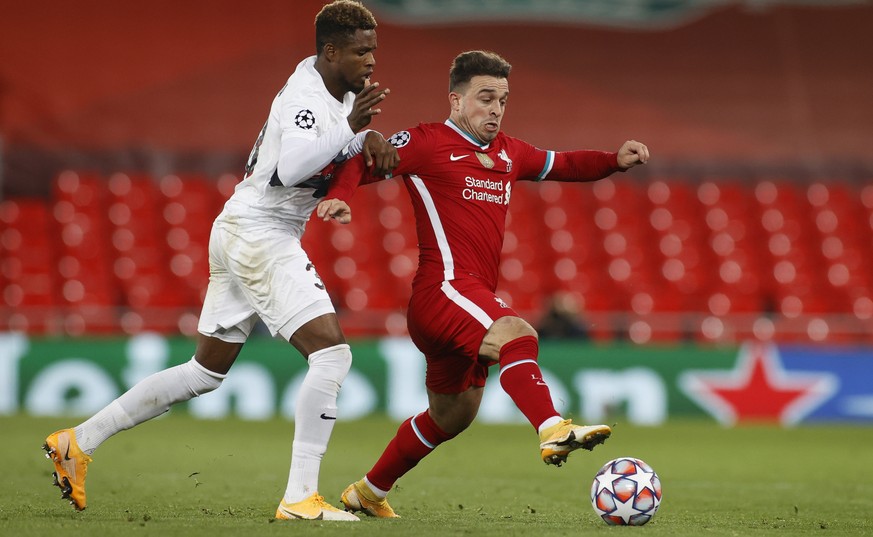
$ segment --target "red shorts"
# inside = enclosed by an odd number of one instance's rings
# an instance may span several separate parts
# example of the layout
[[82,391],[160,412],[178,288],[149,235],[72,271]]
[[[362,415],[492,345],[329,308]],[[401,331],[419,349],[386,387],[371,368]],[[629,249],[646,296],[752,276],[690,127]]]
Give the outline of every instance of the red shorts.
[[414,343],[427,359],[426,387],[434,392],[447,394],[460,393],[471,387],[484,387],[489,364],[479,360],[479,351],[485,334],[495,320],[505,316],[519,316],[516,312],[506,304],[478,279],[468,278],[449,281],[434,285],[414,288],[410,301],[407,318],[409,333]]

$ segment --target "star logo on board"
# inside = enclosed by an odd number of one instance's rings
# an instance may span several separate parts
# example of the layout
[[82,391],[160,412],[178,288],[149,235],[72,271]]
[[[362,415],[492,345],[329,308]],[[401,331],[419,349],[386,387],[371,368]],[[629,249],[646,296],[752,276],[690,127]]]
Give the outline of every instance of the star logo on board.
[[679,377],[679,388],[690,398],[706,410],[724,425],[732,425],[738,422],[776,422],[786,425],[793,425],[799,422],[836,393],[839,384],[836,376],[829,373],[813,372],[792,372],[784,369],[776,346],[763,344],[746,344],[741,348],[733,370],[687,371]]

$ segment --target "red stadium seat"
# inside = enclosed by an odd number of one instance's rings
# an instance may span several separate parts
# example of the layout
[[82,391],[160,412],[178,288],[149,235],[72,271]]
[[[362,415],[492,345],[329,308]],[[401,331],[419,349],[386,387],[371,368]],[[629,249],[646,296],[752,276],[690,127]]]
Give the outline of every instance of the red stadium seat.
[[53,229],[48,207],[41,200],[20,198],[13,198],[0,203],[0,293],[3,299],[3,306],[0,310],[0,330],[19,330],[46,334],[57,333],[59,329],[60,304],[58,300],[58,279],[53,269],[57,248],[54,239],[57,234]]
[[[797,341],[847,342],[862,339],[873,318],[873,186],[825,177],[806,184],[775,176],[755,182],[737,178],[657,177],[648,182],[609,179],[588,184],[519,183],[508,218],[497,294],[529,319],[539,318],[547,295],[568,291],[579,299],[584,317],[592,319],[592,338],[613,339],[618,332],[638,342],[676,341],[693,331],[701,341],[722,342],[754,338]],[[0,328],[21,328],[40,333],[107,333],[121,325],[128,332],[148,329],[190,333],[208,281],[208,242],[212,221],[241,178],[227,173],[216,181],[194,174],[167,175],[156,182],[146,175],[116,174],[107,179],[91,172],[61,172],[52,187],[50,200],[11,199],[0,204],[0,287],[6,303],[0,313]],[[418,259],[414,217],[403,183],[395,179],[360,188],[351,203],[356,217],[351,226],[309,221],[303,243],[352,334],[399,333]]]

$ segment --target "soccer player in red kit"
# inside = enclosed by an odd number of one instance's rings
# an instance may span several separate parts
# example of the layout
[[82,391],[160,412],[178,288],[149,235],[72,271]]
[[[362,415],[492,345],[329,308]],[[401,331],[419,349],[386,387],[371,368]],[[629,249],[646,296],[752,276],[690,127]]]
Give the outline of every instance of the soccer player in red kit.
[[[575,448],[592,449],[612,434],[607,425],[582,426],[562,418],[556,410],[537,363],[538,345],[537,332],[495,293],[506,215],[516,180],[592,181],[648,161],[648,149],[641,142],[627,141],[616,153],[596,151],[555,152],[541,149],[499,132],[509,93],[508,78],[511,66],[496,53],[477,51],[461,53],[454,61],[450,73],[450,118],[443,123],[428,123],[394,134],[388,141],[397,148],[401,160],[394,175],[402,175],[414,206],[420,257],[408,310],[409,335],[427,359],[426,384],[430,408],[404,422],[373,468],[361,480],[347,487],[341,498],[347,510],[379,517],[397,517],[385,498],[396,481],[438,446],[466,429],[478,413],[489,366],[499,364],[499,383],[538,432],[543,462],[560,466]],[[358,183],[376,181],[358,156],[342,166],[334,175],[327,198],[317,209],[319,216],[350,220],[339,200],[349,200]]]

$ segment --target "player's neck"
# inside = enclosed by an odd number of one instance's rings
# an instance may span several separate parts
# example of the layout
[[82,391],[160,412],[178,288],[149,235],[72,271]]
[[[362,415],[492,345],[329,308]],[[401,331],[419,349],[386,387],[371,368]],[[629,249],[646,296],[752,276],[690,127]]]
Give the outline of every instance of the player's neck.
[[343,102],[345,94],[349,91],[337,75],[333,73],[326,61],[323,61],[321,56],[316,58],[314,67],[321,77],[327,91],[338,101]]
[[481,140],[473,134],[471,133],[470,129],[464,127],[461,122],[450,116],[448,120],[455,128],[466,136],[469,140],[483,148],[491,142],[485,142]]

